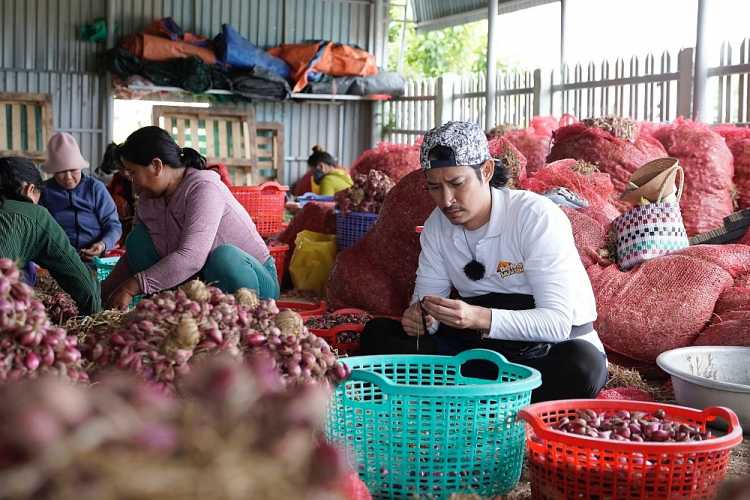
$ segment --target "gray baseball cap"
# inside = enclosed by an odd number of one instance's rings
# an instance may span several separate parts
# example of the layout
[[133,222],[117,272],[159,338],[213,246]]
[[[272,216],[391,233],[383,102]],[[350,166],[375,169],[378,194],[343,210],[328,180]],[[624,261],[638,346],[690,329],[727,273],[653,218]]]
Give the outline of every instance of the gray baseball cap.
[[[488,160],[493,159],[490,153],[487,139],[484,132],[478,124],[472,122],[452,121],[432,129],[425,134],[420,153],[420,162],[423,170],[440,167],[461,166],[473,166],[481,164]],[[443,146],[450,149],[453,153],[449,159],[435,160],[429,160],[430,151],[437,146]]]

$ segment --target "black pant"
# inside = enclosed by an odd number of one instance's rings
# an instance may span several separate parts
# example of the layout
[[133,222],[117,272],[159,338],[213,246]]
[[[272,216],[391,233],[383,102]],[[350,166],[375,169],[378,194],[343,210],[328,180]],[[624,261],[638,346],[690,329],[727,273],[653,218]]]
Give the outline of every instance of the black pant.
[[[608,374],[605,355],[588,341],[575,339],[549,345],[546,355],[530,359],[519,360],[513,359],[518,353],[517,346],[527,343],[480,338],[478,333],[467,330],[463,331],[441,326],[435,335],[421,336],[419,340],[419,349],[416,348],[416,337],[408,336],[399,322],[391,319],[377,318],[367,323],[360,338],[361,355],[392,354],[428,354],[455,355],[468,349],[483,348],[498,352],[511,360],[538,370],[542,377],[542,386],[532,392],[532,402],[595,397],[605,384]],[[464,375],[490,379],[497,378],[497,369],[492,363],[481,361],[468,363],[463,371]],[[492,294],[495,304],[503,299],[496,294]],[[488,300],[470,300],[476,302],[488,303]],[[514,309],[529,309],[529,307],[514,307]]]

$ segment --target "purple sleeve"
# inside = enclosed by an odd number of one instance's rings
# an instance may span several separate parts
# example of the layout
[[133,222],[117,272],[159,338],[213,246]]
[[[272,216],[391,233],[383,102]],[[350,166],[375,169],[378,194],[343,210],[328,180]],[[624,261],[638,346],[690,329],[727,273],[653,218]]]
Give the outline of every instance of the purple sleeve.
[[184,218],[184,226],[177,249],[173,252],[165,256],[157,263],[145,271],[136,275],[143,293],[150,294],[174,287],[184,282],[196,274],[203,268],[212,248],[224,210],[224,204],[216,201],[223,199],[218,187],[209,182],[199,182],[184,195],[189,197]]

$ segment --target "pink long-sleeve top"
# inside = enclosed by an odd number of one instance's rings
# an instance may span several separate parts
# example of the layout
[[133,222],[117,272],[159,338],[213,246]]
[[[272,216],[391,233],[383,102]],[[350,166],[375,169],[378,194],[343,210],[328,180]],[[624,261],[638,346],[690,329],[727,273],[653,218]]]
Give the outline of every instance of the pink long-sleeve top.
[[204,266],[211,251],[222,245],[233,245],[264,263],[270,256],[267,246],[259,234],[252,219],[215,172],[188,168],[182,181],[170,199],[140,197],[136,211],[137,219],[147,227],[161,260],[156,264],[135,276],[146,295],[177,286],[197,274]]

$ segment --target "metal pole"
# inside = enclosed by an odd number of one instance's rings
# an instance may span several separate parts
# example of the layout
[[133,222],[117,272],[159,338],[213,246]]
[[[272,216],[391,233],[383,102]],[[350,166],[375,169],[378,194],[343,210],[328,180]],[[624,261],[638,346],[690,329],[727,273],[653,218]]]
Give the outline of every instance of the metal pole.
[[497,124],[494,123],[495,117],[495,89],[497,69],[496,62],[497,57],[496,42],[496,30],[498,14],[498,0],[490,0],[488,3],[488,24],[487,47],[486,89],[485,122],[485,129],[489,130]]
[[705,101],[707,84],[707,71],[706,52],[707,44],[705,28],[706,28],[709,4],[709,0],[698,0],[695,57],[695,61],[693,87],[693,105],[692,116],[694,120],[706,121],[707,115],[706,105]]
[[[101,136],[102,144],[102,152],[106,149],[106,145],[113,141],[114,113],[114,99],[111,73],[107,71],[105,79],[105,90],[104,95],[106,112],[105,112],[103,128],[105,133]],[[107,49],[114,48],[115,44],[116,1],[117,0],[107,0],[106,8],[107,28],[107,36],[106,45]]]
[[566,39],[567,25],[566,27],[567,19],[567,0],[560,0],[560,65],[561,69],[565,64],[566,62]]

